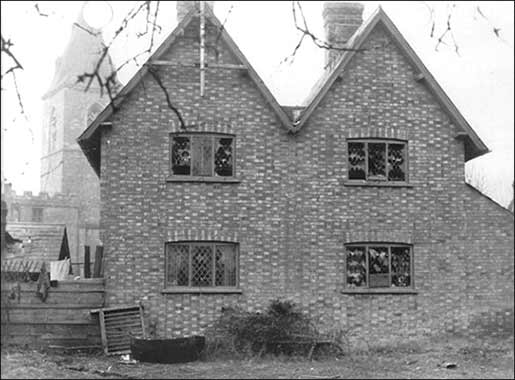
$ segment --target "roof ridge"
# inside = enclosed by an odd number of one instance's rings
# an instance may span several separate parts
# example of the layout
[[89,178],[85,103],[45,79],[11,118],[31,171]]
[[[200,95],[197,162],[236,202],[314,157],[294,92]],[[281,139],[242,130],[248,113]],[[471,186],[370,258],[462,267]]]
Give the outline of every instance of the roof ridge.
[[378,7],[364,23],[360,26],[345,46],[349,48],[338,59],[333,69],[322,78],[324,78],[318,89],[313,95],[313,97],[298,120],[295,123],[295,132],[299,131],[306,123],[327,93],[336,79],[343,71],[354,55],[379,22],[383,24],[402,53],[409,62],[418,69],[428,89],[457,127],[462,129],[464,135],[456,137],[464,137],[468,139],[465,145],[465,161],[469,160],[489,152],[488,148],[468,123],[435,79],[415,52],[408,43],[382,8]]
[[[131,92],[147,73],[149,64],[154,60],[166,52],[196,15],[197,9],[193,6],[169,35],[131,78],[127,84],[118,92],[112,102],[106,105],[93,121],[81,134],[77,139],[78,144],[98,176],[99,174],[99,155],[99,149],[90,146],[97,144],[91,141],[101,124],[105,122],[112,114],[117,106],[122,103],[127,95]],[[232,52],[242,63],[248,71],[250,77],[261,92],[265,99],[273,109],[284,128],[289,132],[293,131],[293,127],[291,119],[278,103],[274,96],[241,51],[213,12],[210,6],[207,3],[205,9],[207,18],[220,30],[220,34],[224,41]]]

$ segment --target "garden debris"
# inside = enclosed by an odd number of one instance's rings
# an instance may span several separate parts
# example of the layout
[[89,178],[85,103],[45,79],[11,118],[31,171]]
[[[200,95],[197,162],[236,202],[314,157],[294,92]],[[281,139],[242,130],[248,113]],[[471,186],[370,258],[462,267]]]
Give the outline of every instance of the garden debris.
[[93,369],[91,370],[81,365],[82,366],[64,366],[61,368],[82,372],[88,372],[93,374],[97,374],[101,376],[107,377],[111,377],[111,376],[128,379],[135,379],[135,377],[133,377],[123,374],[115,372],[110,372],[111,366],[105,371],[103,370],[99,370]]
[[[456,369],[458,367],[457,363],[451,362],[445,362],[440,366],[442,367],[448,369]],[[441,365],[437,365],[439,366]]]
[[129,365],[133,364],[137,364],[138,362],[138,361],[132,358],[131,358],[130,354],[120,355],[120,359],[119,363],[124,364],[129,364]]

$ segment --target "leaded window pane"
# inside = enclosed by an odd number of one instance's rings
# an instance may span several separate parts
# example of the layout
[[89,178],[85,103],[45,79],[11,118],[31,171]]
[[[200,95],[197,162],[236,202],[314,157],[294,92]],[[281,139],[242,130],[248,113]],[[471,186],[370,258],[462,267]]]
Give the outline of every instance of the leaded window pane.
[[234,245],[216,245],[215,262],[215,286],[236,286],[236,250]]
[[369,255],[369,287],[389,287],[389,258],[388,247],[369,247],[368,251]]
[[213,253],[212,246],[208,245],[193,245],[191,254],[192,256],[191,261],[192,271],[191,286],[213,286],[213,266],[212,259]]
[[386,143],[368,143],[368,179],[382,180],[386,179]]
[[389,166],[388,175],[388,181],[405,181],[405,144],[388,144],[388,162]]
[[412,279],[413,273],[412,252],[411,247],[404,245],[359,244],[358,243],[346,248],[346,285],[350,288],[359,287],[378,288],[401,287],[410,287],[414,285]]
[[228,243],[202,242],[183,242],[181,243],[168,243],[165,250],[166,256],[166,269],[165,278],[166,286],[199,287],[211,287],[215,286],[232,287],[237,287],[238,263],[238,249],[237,244]]
[[410,252],[409,248],[405,247],[391,247],[391,258],[392,286],[397,287],[409,287],[411,284],[411,263]]
[[365,247],[349,247],[347,251],[347,284],[352,287],[357,287],[366,286],[366,264]]
[[179,136],[175,136],[172,140],[172,170],[173,174],[180,175],[189,175],[191,172],[191,146],[189,137]]
[[215,153],[215,173],[220,176],[233,176],[233,157],[232,150],[233,138],[216,138]]
[[359,179],[366,180],[366,161],[365,144],[361,142],[348,143],[348,150],[349,158],[348,156],[349,166],[349,179]]
[[175,244],[173,245],[167,245],[168,252],[168,256],[167,281],[168,285],[173,286],[189,286],[189,245],[181,245]]
[[211,133],[195,133],[191,134],[171,135],[171,155],[170,159],[171,171],[172,175],[184,175],[196,177],[233,177],[234,175],[235,138],[227,135]]
[[407,144],[402,142],[376,141],[367,141],[369,140],[359,141],[353,140],[348,142],[348,180],[390,181],[403,182],[407,180]]

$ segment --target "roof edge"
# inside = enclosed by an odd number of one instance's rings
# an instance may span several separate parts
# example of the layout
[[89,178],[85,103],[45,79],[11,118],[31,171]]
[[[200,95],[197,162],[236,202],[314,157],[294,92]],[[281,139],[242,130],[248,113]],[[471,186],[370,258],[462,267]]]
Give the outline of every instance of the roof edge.
[[[173,43],[179,35],[183,33],[184,29],[191,21],[195,16],[198,10],[193,7],[183,18],[176,27],[165,40],[146,61],[114,98],[82,133],[76,140],[92,166],[96,173],[100,176],[99,160],[94,159],[87,151],[87,145],[89,140],[96,134],[102,123],[112,116],[114,109],[122,103],[124,99],[136,86],[148,72],[148,65],[154,60],[164,53]],[[276,114],[281,124],[288,132],[292,132],[293,128],[292,122],[268,88],[222,25],[207,3],[205,8],[207,17],[221,30],[221,35],[228,46],[247,68],[249,75],[264,97]]]
[[378,7],[370,17],[362,25],[355,33],[348,43],[348,48],[353,49],[343,53],[339,60],[318,93],[307,106],[296,125],[296,131],[300,130],[305,124],[329,90],[336,79],[343,71],[362,44],[378,23],[381,22],[391,34],[394,41],[404,54],[408,61],[419,70],[430,91],[453,121],[456,125],[464,131],[471,143],[471,147],[472,151],[466,156],[466,161],[490,152],[486,144],[482,141],[441,87],[403,36],[382,8]]
[[514,217],[514,213],[493,199],[491,198],[469,183],[465,181],[464,180],[464,184],[488,200],[496,206],[501,209],[506,213],[513,218]]

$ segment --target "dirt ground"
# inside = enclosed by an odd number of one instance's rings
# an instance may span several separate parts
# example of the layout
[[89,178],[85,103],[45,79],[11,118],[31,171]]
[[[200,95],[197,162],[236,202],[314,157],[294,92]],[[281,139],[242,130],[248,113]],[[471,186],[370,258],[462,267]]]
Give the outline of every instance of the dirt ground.
[[[348,354],[340,358],[327,358],[310,361],[300,358],[268,358],[244,360],[205,360],[183,364],[158,364],[144,363],[128,364],[122,363],[119,356],[108,357],[98,353],[71,353],[29,350],[11,347],[2,348],[1,357],[1,378],[67,378],[108,378],[112,379],[131,378],[153,379],[152,378],[290,378],[298,379],[313,378],[486,378],[514,378],[514,344],[513,337],[500,340],[484,340],[471,342],[455,338],[445,341],[441,340],[395,347],[378,348]],[[445,368],[448,363],[456,363],[456,368]]]

